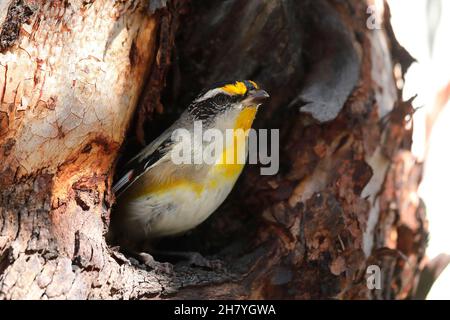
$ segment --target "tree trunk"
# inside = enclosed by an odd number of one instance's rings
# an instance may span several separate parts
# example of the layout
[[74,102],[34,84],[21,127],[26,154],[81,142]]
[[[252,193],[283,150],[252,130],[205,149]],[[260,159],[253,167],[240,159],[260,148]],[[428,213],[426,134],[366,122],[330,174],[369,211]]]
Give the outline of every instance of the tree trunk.
[[[408,119],[413,111],[410,101],[403,102],[393,70],[398,63],[404,74],[412,59],[396,41],[390,26],[388,9],[379,17],[365,13],[371,1],[297,0],[207,1],[77,1],[8,0],[0,3],[0,143],[0,297],[8,299],[87,298],[374,298],[404,298],[413,296],[426,241],[426,222],[423,206],[416,193],[422,170],[410,152],[412,125]],[[151,139],[184,109],[204,86],[223,79],[252,79],[262,84],[272,98],[257,117],[256,128],[280,128],[280,172],[274,176],[261,176],[257,166],[248,166],[226,203],[205,223],[178,242],[168,238],[162,245],[199,252],[224,261],[224,270],[207,270],[176,264],[173,276],[134,266],[126,256],[109,248],[104,238],[115,199],[110,190],[119,151],[129,127],[123,158],[134,151],[133,143]],[[366,283],[366,270],[369,265],[379,265],[382,277],[381,289],[371,290]],[[380,29],[368,28],[369,22],[380,23]]]

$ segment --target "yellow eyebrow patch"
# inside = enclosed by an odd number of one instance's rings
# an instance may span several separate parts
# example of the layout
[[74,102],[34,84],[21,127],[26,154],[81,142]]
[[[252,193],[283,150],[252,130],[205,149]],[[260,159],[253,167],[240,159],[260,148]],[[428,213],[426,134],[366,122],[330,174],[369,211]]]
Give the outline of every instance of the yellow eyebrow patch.
[[250,80],[247,81],[249,82],[256,88],[254,89],[259,89],[259,87],[254,81]]
[[243,95],[247,92],[247,88],[245,84],[243,82],[239,81],[238,81],[233,84],[228,84],[220,88],[223,90],[228,93],[232,95]]

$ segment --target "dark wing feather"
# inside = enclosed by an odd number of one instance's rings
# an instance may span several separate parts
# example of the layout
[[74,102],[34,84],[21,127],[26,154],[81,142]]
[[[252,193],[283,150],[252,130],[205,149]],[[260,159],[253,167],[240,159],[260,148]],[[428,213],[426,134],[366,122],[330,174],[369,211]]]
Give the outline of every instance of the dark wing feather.
[[122,193],[129,187],[143,174],[158,161],[167,154],[169,147],[173,145],[173,142],[170,136],[161,142],[162,143],[152,151],[152,149],[155,147],[151,145],[147,147],[136,156],[127,163],[122,171],[121,178],[117,181],[115,183],[113,187],[113,192],[118,196]]

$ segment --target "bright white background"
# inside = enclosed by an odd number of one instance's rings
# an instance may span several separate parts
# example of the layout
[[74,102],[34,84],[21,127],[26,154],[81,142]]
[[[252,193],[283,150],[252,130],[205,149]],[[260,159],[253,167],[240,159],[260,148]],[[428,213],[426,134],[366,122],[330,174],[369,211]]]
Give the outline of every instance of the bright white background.
[[[404,91],[404,98],[409,98],[414,95],[419,94],[413,106],[422,108],[414,114],[414,133],[413,152],[419,159],[423,159],[425,152],[425,122],[426,116],[433,107],[437,93],[450,83],[450,0],[441,0],[441,15],[435,36],[433,51],[430,52],[428,31],[430,21],[427,17],[427,0],[388,0],[391,9],[393,29],[399,42],[418,60],[409,70],[406,76]],[[424,178],[419,191],[420,195],[425,201],[429,223],[430,239],[427,254],[431,259],[441,253],[450,254],[450,131],[450,102],[446,106],[433,127],[427,156],[425,164]],[[450,267],[447,267],[433,287],[427,299],[450,299]]]

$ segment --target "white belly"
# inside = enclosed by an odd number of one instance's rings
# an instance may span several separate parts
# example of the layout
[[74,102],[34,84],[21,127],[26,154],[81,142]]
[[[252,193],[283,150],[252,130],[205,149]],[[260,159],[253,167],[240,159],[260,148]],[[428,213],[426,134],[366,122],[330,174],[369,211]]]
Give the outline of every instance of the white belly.
[[236,179],[227,179],[219,187],[207,188],[200,192],[186,186],[180,186],[173,188],[166,192],[147,196],[143,196],[129,202],[127,206],[128,215],[128,219],[131,223],[130,227],[136,232],[136,228],[141,229],[145,238],[153,238],[181,234],[196,227],[205,220],[221,205],[228,195],[236,182]]

